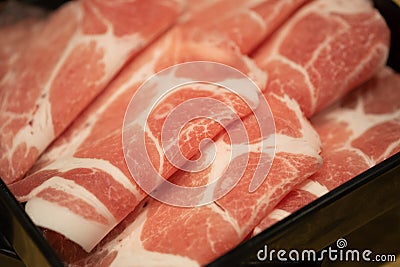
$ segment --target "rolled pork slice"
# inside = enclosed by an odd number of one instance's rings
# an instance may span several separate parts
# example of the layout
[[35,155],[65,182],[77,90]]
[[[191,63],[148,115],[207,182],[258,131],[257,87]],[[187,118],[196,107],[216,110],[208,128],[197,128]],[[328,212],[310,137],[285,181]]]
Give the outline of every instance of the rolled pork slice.
[[268,73],[269,79],[267,90],[276,94],[287,95],[297,100],[306,117],[310,117],[354,88],[372,77],[377,70],[385,65],[388,53],[389,39],[389,29],[378,11],[373,8],[372,1],[364,0],[347,1],[343,0],[322,0],[310,2],[302,8],[281,27],[274,33],[272,37],[265,41],[252,57],[260,67]]
[[312,119],[312,123],[319,134],[322,142],[323,150],[321,154],[323,161],[322,169],[293,189],[254,230],[254,235],[258,233],[321,196],[389,157],[400,151],[400,75],[387,67],[382,70],[369,81],[331,107],[323,111]]
[[188,12],[182,16],[181,21],[184,26],[188,28],[200,28],[205,31],[218,33],[226,36],[233,41],[239,46],[242,53],[247,54],[251,52],[266,38],[280,26],[296,11],[310,0],[250,0],[242,1],[220,0],[213,0],[209,1],[203,1],[199,5],[199,1],[189,1],[189,7],[192,12]]
[[[165,68],[178,63],[196,60],[206,60],[220,62],[237,68],[254,80],[263,89],[267,77],[247,58],[241,54],[240,47],[225,34],[222,28],[217,31],[209,32],[207,28],[186,27],[186,21],[172,29],[127,66],[100,97],[74,123],[42,156],[33,167],[29,176],[22,181],[12,185],[11,189],[21,202],[27,202],[26,207],[27,212],[37,225],[56,231],[77,243],[89,251],[116,225],[139,204],[146,195],[137,185],[131,176],[125,163],[121,139],[124,114],[130,99],[143,81],[155,73]],[[148,140],[152,162],[164,178],[171,176],[177,169],[168,162],[160,149],[160,130],[168,112],[180,103],[194,96],[210,97],[229,104],[241,118],[251,112],[237,97],[222,90],[203,86],[194,94],[193,88],[187,88],[168,97],[159,106],[160,115],[149,124],[155,126],[149,130]],[[198,152],[198,144],[205,138],[212,138],[223,129],[218,123],[207,120],[195,120],[184,127],[194,130],[187,132],[190,138],[180,142],[182,152],[188,159]],[[47,212],[50,208],[63,214],[56,219]],[[225,31],[230,31],[232,27],[228,25]],[[265,23],[277,23],[269,19]],[[244,30],[239,27],[237,34]],[[86,225],[78,228],[74,225]],[[197,124],[201,127],[191,127]]]
[[[89,251],[114,227],[137,206],[146,195],[139,187],[126,166],[122,144],[122,135],[124,115],[130,100],[143,81],[151,75],[164,68],[186,60],[217,60],[239,69],[261,85],[265,83],[266,76],[247,58],[223,39],[217,41],[219,37],[206,34],[202,37],[195,33],[186,33],[177,29],[164,37],[143,53],[130,65],[121,74],[107,89],[38,160],[28,177],[11,185],[10,188],[19,200],[26,203],[25,209],[36,224],[42,227],[54,230],[76,242]],[[161,131],[168,112],[181,103],[194,97],[206,97],[221,101],[233,109],[241,117],[250,112],[250,108],[235,94],[220,87],[205,85],[181,87],[160,101],[147,119],[148,125],[146,132],[146,147],[153,165],[164,178],[168,178],[177,169],[167,160],[161,145]],[[189,159],[198,151],[198,146],[201,140],[212,137],[222,130],[220,123],[200,118],[189,122],[181,132],[179,144],[183,155]],[[253,91],[251,100],[254,106],[258,103],[259,92]]]
[[0,177],[8,184],[21,179],[48,145],[55,140],[78,115],[106,86],[127,60],[136,54],[171,25],[181,11],[180,3],[174,0],[161,1],[145,0],[125,1],[121,2],[107,1],[84,0],[67,3],[48,17],[37,23],[42,24],[34,35],[27,35],[27,38],[20,38],[19,42],[26,42],[21,50],[17,46],[6,51],[8,57],[13,63],[1,77],[0,86]]
[[[270,186],[262,186],[252,196],[248,191],[250,181],[246,180],[246,173],[238,185],[224,197],[207,206],[189,209],[173,207],[154,200],[150,200],[134,221],[127,226],[120,236],[97,248],[91,256],[85,258],[82,262],[87,262],[105,255],[107,260],[106,266],[116,266],[123,265],[123,260],[136,254],[141,263],[146,262],[148,267],[173,261],[176,266],[180,261],[182,266],[190,264],[195,265],[204,264],[225,252],[240,242],[251,232],[251,228],[273,209],[276,204],[298,183],[315,173],[320,166],[318,137],[311,138],[316,135],[311,134],[304,137],[304,141],[298,146],[289,139],[277,140],[277,151],[271,171],[267,177],[265,183]],[[358,2],[349,10],[342,1],[332,1],[326,6],[321,1],[312,8],[304,7],[314,13],[321,13],[319,9],[325,6],[322,13],[328,24],[333,24],[333,29],[341,33],[350,31],[348,26],[340,31],[334,25],[343,22],[342,16],[350,20],[351,25],[357,28],[355,21],[369,17],[365,20],[373,23],[362,23],[361,28],[367,24],[370,31],[378,36],[372,50],[371,62],[353,73],[348,73],[347,81],[353,81],[354,76],[357,81],[352,84],[346,90],[370,77],[386,60],[388,41],[387,29],[382,18],[374,11],[368,2]],[[328,95],[335,100],[345,93],[340,90],[332,90],[331,86],[321,85],[317,94],[311,95],[308,90],[299,90],[303,95],[297,99],[292,92],[268,90],[274,96],[269,98],[273,106],[273,98],[289,101],[291,105],[286,102],[286,106],[296,106],[297,100],[301,105],[303,109],[297,108],[298,113],[304,112],[308,117],[317,110],[316,105],[320,109],[329,103],[317,99],[324,95]],[[199,174],[183,174],[177,171],[178,178],[171,177],[173,181],[180,182],[195,181],[196,184],[209,181],[215,178],[216,171],[207,170]],[[277,88],[291,85],[295,88],[302,88],[301,79],[296,79],[296,73],[290,73],[284,77],[290,84],[279,84],[279,80],[272,79],[267,86],[274,84]],[[277,129],[290,135],[293,129],[288,126],[291,117],[288,112],[282,112],[282,118],[274,114],[277,120]],[[294,154],[299,153],[300,161],[292,160],[290,153],[280,153],[279,145],[292,148]],[[304,156],[300,148],[305,149],[309,152],[310,158]],[[245,171],[248,175],[254,165],[250,163]],[[265,69],[275,75],[273,67],[269,69],[260,64]],[[307,49],[299,49],[298,54],[307,53]],[[320,28],[319,32],[313,32],[314,36],[324,31]],[[344,13],[337,19],[335,15],[340,12]],[[286,168],[280,166],[273,169],[283,163],[287,163]],[[312,20],[312,24],[318,25],[317,20]],[[274,37],[268,42],[274,44]],[[365,43],[358,43],[362,49]],[[217,166],[217,171],[225,168]],[[318,49],[314,52],[318,55],[320,51]],[[279,108],[274,108],[275,112],[279,112]],[[285,125],[281,129],[279,124]],[[155,252],[149,255],[148,251]],[[368,47],[365,51],[371,51]],[[170,257],[178,255],[182,257]],[[219,138],[217,143],[222,142]]]
[[[318,136],[302,113],[297,103],[288,97],[270,96],[269,101],[276,125],[277,135],[272,133],[261,138],[256,118],[252,115],[243,119],[251,142],[251,149],[248,162],[240,162],[244,156],[240,154],[230,161],[237,165],[235,171],[244,166],[245,172],[238,184],[225,196],[204,206],[188,208],[169,205],[150,198],[143,202],[137,209],[125,219],[88,255],[71,242],[54,238],[54,233],[49,232],[45,233],[55,247],[62,248],[59,252],[69,266],[145,266],[201,266],[220,256],[240,243],[252,230],[268,211],[272,209],[290,189],[319,169],[321,162],[319,155],[320,144]],[[169,180],[183,186],[197,186],[206,184],[219,177],[230,163],[224,160],[231,144],[225,132],[215,142],[218,152],[212,165],[203,171],[194,173],[178,171]],[[269,143],[270,138],[276,138],[276,153],[269,174],[259,188],[253,194],[248,191],[258,160],[271,160],[270,150],[260,148]],[[211,151],[210,146],[201,152],[206,155]]]

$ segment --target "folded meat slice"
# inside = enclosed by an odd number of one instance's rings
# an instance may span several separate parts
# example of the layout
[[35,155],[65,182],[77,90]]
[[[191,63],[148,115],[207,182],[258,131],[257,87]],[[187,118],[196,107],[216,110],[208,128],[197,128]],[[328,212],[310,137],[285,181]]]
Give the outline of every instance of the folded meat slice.
[[241,49],[242,53],[247,54],[254,50],[259,44],[275,30],[291,15],[299,8],[311,0],[250,0],[242,1],[220,0],[213,0],[209,1],[201,1],[200,6],[198,1],[189,1],[189,6],[193,12],[189,12],[182,17],[183,24],[189,28],[197,27],[210,32],[217,32],[225,35],[236,43]]
[[371,1],[365,0],[346,1],[342,0],[328,0],[324,1],[314,1],[305,6],[286,22],[271,38],[267,40],[253,56],[258,65],[269,74],[268,91],[274,92],[278,94],[286,94],[296,99],[307,117],[322,109],[368,79],[381,67],[385,64],[387,58],[389,41],[389,31],[384,20],[372,6]]
[[[23,49],[9,49],[6,54],[13,63],[2,76],[0,94],[0,177],[8,184],[22,178],[45,148],[51,143],[104,88],[127,60],[141,49],[174,22],[180,11],[180,4],[173,0],[161,1],[141,0],[117,2],[111,1],[82,0],[68,3],[43,21],[37,22],[43,25],[34,34],[18,40],[25,43]],[[14,42],[12,37],[9,41]]]
[[[340,1],[312,3],[287,23],[284,30],[280,30],[255,56],[260,66],[273,76],[267,88],[274,95],[269,97],[277,126],[277,150],[271,170],[263,184],[252,195],[248,190],[255,164],[251,161],[264,157],[256,153],[250,157],[244,176],[237,186],[224,197],[206,206],[189,209],[174,207],[153,200],[149,201],[133,222],[127,223],[122,233],[101,245],[83,261],[74,261],[80,264],[99,262],[98,259],[107,266],[122,266],[125,258],[137,258],[141,266],[159,266],[163,264],[197,265],[206,263],[233,247],[246,237],[265,215],[298,183],[315,173],[320,166],[318,137],[312,129],[305,118],[301,116],[302,111],[309,116],[369,77],[385,62],[388,48],[388,32],[383,20],[367,1],[358,1],[350,5]],[[296,34],[303,25],[298,26],[288,34],[290,25],[302,22],[318,26],[319,17],[328,27],[329,33],[336,37],[336,42],[326,44],[323,39],[319,39],[312,51],[308,53],[308,40],[300,50],[299,42],[295,42],[297,51],[291,46],[289,50],[297,56],[315,54],[310,63],[316,60],[317,64],[311,67],[310,74],[297,68],[297,61],[284,60],[291,72],[268,58],[280,57],[279,43],[284,39],[287,45],[301,37]],[[338,56],[327,52],[350,52],[351,46],[342,41],[340,46],[347,48],[334,50],[329,47],[342,38],[357,47],[366,58],[361,67],[356,67],[352,60],[359,61],[358,54],[351,59],[343,57],[337,62],[351,65],[346,73],[349,76],[340,75],[340,68],[332,66],[334,77],[340,79],[340,84],[336,84],[340,90],[332,90],[333,87],[322,84],[311,94],[312,86],[303,88],[304,81],[311,77],[325,74],[327,61],[321,62],[320,54],[330,59]],[[200,173],[185,173],[177,172],[170,180],[185,185],[191,181],[196,185],[211,181],[225,167],[217,159],[210,168]],[[357,35],[354,40],[344,33],[350,32],[353,28],[365,38],[371,33],[371,42],[359,41]],[[320,28],[307,37],[325,35],[325,28]],[[299,133],[295,129],[297,124],[304,130],[308,124],[310,134]],[[224,141],[220,136],[217,141],[217,147]],[[290,120],[300,117],[301,124]],[[280,100],[286,103],[280,105],[274,102]],[[293,135],[301,140],[293,141]],[[289,90],[291,86],[300,90]],[[298,101],[303,108],[296,107]],[[354,73],[348,70],[354,68]]]
[[[241,54],[238,49],[232,49],[233,44],[210,34],[200,35],[196,32],[187,32],[176,28],[150,47],[131,64],[120,75],[107,89],[73,124],[50,148],[38,161],[34,167],[31,175],[20,181],[11,185],[10,188],[20,201],[27,201],[26,210],[37,225],[57,231],[76,242],[89,251],[114,227],[128,214],[133,210],[146,195],[138,186],[131,176],[125,162],[121,141],[124,115],[130,100],[143,81],[152,74],[166,67],[188,60],[217,60],[235,67],[251,77],[261,85],[265,83],[265,75],[247,58]],[[194,97],[206,97],[215,99],[227,104],[241,117],[251,111],[238,96],[223,88],[209,85],[183,86],[165,97],[154,109],[147,120],[149,127],[146,131],[146,143],[152,163],[162,176],[168,178],[176,169],[166,158],[161,147],[161,129],[169,111],[181,103]],[[185,157],[190,158],[197,152],[199,143],[202,139],[212,137],[220,131],[221,127],[218,123],[199,118],[188,123],[182,131],[189,139],[181,138],[180,148]],[[257,105],[259,92],[252,92],[252,104]]]
[[[242,158],[241,153],[230,162],[224,160],[231,144],[226,133],[218,137],[215,143],[218,152],[212,165],[203,171],[194,173],[178,171],[169,179],[175,183],[186,186],[197,186],[208,183],[219,177],[229,164],[237,165],[236,172],[240,168],[245,168],[245,173],[234,189],[220,199],[201,207],[189,208],[175,207],[149,198],[143,206],[130,215],[90,254],[83,256],[74,249],[63,248],[63,258],[72,266],[125,266],[129,260],[129,266],[199,266],[207,263],[231,249],[242,241],[269,210],[271,210],[288,191],[318,169],[321,163],[319,155],[319,137],[304,116],[296,102],[288,97],[270,96],[269,101],[274,118],[277,134],[271,133],[261,138],[256,118],[252,115],[245,117],[243,121],[249,135],[251,147],[248,162],[240,162]],[[256,170],[258,160],[271,161],[270,149],[260,150],[268,144],[271,138],[276,138],[276,153],[270,172],[259,188],[253,193],[249,193],[249,186]],[[208,154],[210,146],[201,152]]]
[[[145,197],[144,192],[140,190],[130,175],[124,159],[121,140],[123,117],[130,99],[141,83],[153,74],[176,63],[197,60],[206,60],[224,63],[240,70],[251,78],[262,88],[265,83],[265,75],[247,58],[242,55],[236,43],[227,37],[223,32],[231,30],[231,26],[210,32],[208,28],[196,27],[187,27],[188,20],[177,26],[148,48],[130,64],[125,68],[107,89],[74,123],[66,133],[62,135],[38,161],[32,169],[30,176],[19,182],[12,185],[11,189],[21,202],[27,201],[26,210],[36,224],[54,230],[83,246],[86,250],[90,250]],[[162,176],[168,178],[176,170],[159,150],[160,130],[167,113],[180,103],[192,97],[211,97],[231,105],[241,118],[250,113],[250,109],[232,94],[222,90],[203,86],[196,90],[186,87],[162,101],[158,108],[161,114],[149,124],[154,126],[148,136],[149,150],[154,164]],[[195,154],[202,139],[214,137],[222,129],[219,124],[208,120],[195,120],[186,126],[186,130],[196,124],[200,126],[188,132],[189,139],[180,141],[182,151],[185,157],[189,158]],[[57,211],[63,214],[56,218],[45,211],[51,208],[54,215]],[[244,28],[238,28],[238,35]],[[265,23],[272,23],[269,18]],[[264,26],[272,31],[272,27]],[[259,33],[265,36],[266,32]],[[215,14],[217,20],[219,14]]]
[[302,207],[390,156],[400,151],[400,75],[389,68],[385,68],[369,81],[331,107],[314,117],[312,122],[321,138],[323,150],[321,155],[323,159],[323,164],[321,169],[288,194],[277,206],[254,230],[254,235]]

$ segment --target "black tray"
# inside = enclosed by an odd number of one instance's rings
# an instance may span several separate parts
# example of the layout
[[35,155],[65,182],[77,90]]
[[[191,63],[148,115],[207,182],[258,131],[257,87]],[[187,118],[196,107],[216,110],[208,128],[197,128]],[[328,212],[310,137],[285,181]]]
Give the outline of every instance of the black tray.
[[[208,265],[208,267],[227,266],[277,266],[277,263],[260,262],[257,258],[257,252],[266,245],[274,249],[312,249],[319,251],[331,244],[340,238],[352,232],[376,218],[400,205],[400,153],[397,154],[363,173],[280,221],[258,235],[248,240]],[[12,195],[0,178],[0,266],[21,267],[60,267],[64,265],[44,238],[39,230],[28,217],[23,208]],[[391,49],[388,65],[400,73],[400,8],[391,0],[374,0],[375,5],[385,18],[392,32]],[[309,266],[319,264],[314,262],[307,265]]]

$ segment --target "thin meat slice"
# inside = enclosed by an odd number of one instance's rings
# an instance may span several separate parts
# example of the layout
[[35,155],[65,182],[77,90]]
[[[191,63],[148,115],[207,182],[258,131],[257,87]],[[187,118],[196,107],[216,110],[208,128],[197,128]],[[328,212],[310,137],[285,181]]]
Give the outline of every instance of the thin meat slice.
[[385,64],[387,58],[389,41],[389,31],[384,20],[372,6],[371,1],[365,0],[346,1],[342,0],[327,0],[325,1],[314,1],[304,7],[292,17],[269,39],[265,42],[255,54],[254,58],[258,65],[269,74],[268,91],[274,92],[278,94],[286,94],[296,99],[307,117],[317,112],[345,94],[350,90],[369,79],[377,70]]
[[[272,209],[286,193],[298,183],[316,171],[321,163],[319,155],[319,137],[304,117],[296,102],[287,97],[270,96],[269,101],[276,125],[276,153],[270,172],[259,188],[253,193],[249,193],[249,187],[259,159],[264,160],[271,160],[268,150],[260,153],[261,147],[270,144],[267,140],[275,135],[271,133],[261,138],[256,118],[252,115],[243,119],[251,142],[249,162],[240,162],[242,155],[240,154],[232,160],[237,168],[245,168],[245,172],[238,184],[229,193],[218,200],[204,206],[193,208],[185,208],[168,205],[150,198],[141,208],[127,217],[91,254],[83,256],[75,249],[64,249],[63,258],[72,266],[121,266],[125,266],[128,258],[131,266],[198,266],[203,265],[220,256],[241,242],[268,211]],[[169,179],[178,184],[188,186],[196,186],[208,183],[220,176],[229,163],[224,160],[231,144],[226,133],[216,139],[215,145],[220,152],[211,166],[201,172],[193,173],[178,171]],[[202,151],[208,155],[209,147]]]
[[[136,207],[146,194],[140,189],[130,175],[124,159],[121,140],[123,117],[130,99],[141,83],[153,74],[176,63],[197,60],[217,61],[237,68],[254,80],[262,89],[265,83],[265,75],[247,58],[242,55],[238,46],[223,31],[231,30],[230,26],[211,33],[207,28],[186,26],[187,21],[172,29],[126,67],[107,89],[70,128],[67,133],[60,137],[32,168],[31,175],[22,181],[12,185],[11,189],[22,202],[28,201],[25,208],[37,225],[57,231],[89,250],[95,245],[119,222]],[[193,97],[210,97],[229,104],[241,118],[250,113],[250,109],[236,96],[223,90],[204,86],[194,88],[182,88],[175,94],[167,96],[156,109],[153,119],[149,119],[150,128],[147,136],[148,150],[154,166],[165,179],[171,176],[177,169],[168,162],[160,148],[160,131],[167,114],[178,104]],[[180,139],[179,145],[184,157],[191,158],[198,150],[198,146],[202,139],[213,137],[223,129],[218,123],[203,119],[197,119],[186,125],[182,132],[188,139]],[[64,215],[55,220],[43,213],[51,207],[54,214],[58,211]],[[77,227],[73,225],[85,225],[85,227]]]
[[277,206],[254,230],[254,235],[314,200],[378,163],[400,151],[400,75],[395,73],[390,68],[385,68],[369,81],[331,107],[314,117],[312,121],[321,138],[323,149],[322,153],[323,161],[322,168],[315,174],[301,184],[287,195]]
[[254,50],[259,44],[282,24],[292,14],[310,0],[252,0],[240,1],[222,0],[218,1],[212,0],[210,1],[201,1],[202,5],[198,5],[198,1],[189,2],[192,12],[189,12],[182,17],[182,23],[185,27],[192,28],[198,28],[210,32],[217,32],[226,36],[237,44],[241,48],[242,53],[247,54]]
[[[235,67],[251,77],[261,85],[265,83],[265,75],[248,58],[244,57],[232,43],[213,35],[205,34],[201,35],[197,32],[186,32],[178,28],[170,32],[150,47],[128,66],[97,100],[76,120],[66,133],[62,135],[38,161],[32,170],[32,174],[19,182],[13,184],[9,187],[21,202],[27,201],[26,210],[36,224],[56,231],[76,242],[89,251],[114,227],[135,208],[146,195],[138,186],[131,176],[125,162],[121,141],[124,115],[131,98],[143,81],[152,74],[177,63],[194,60],[216,60]],[[176,169],[166,158],[161,147],[161,129],[169,111],[181,103],[194,97],[209,97],[225,103],[242,116],[249,113],[250,109],[238,96],[223,88],[209,85],[183,86],[162,99],[149,116],[146,132],[146,145],[153,165],[163,177],[168,178]],[[220,124],[201,118],[192,121],[186,125],[181,134],[180,148],[184,157],[191,158],[198,150],[198,145],[202,139],[212,137],[222,129]],[[250,94],[254,98],[249,100],[255,106],[259,96],[257,91]],[[61,215],[53,217],[56,213]]]
[[[291,140],[277,141],[278,147],[280,142],[292,152],[294,156],[284,150],[280,154],[279,147],[270,173],[265,182],[268,186],[264,184],[252,196],[248,191],[251,176],[245,175],[254,171],[254,160],[262,157],[262,155],[253,155],[247,163],[246,172],[242,180],[231,192],[221,199],[209,205],[200,208],[188,209],[174,207],[163,204],[154,200],[150,200],[146,207],[139,214],[135,221],[127,227],[125,231],[107,244],[99,246],[86,260],[98,259],[100,255],[107,259],[106,266],[120,266],[130,249],[132,251],[129,257],[135,257],[136,253],[142,264],[146,263],[151,266],[172,260],[176,266],[180,261],[182,265],[188,265],[188,259],[195,260],[192,264],[204,264],[225,252],[237,244],[249,234],[254,226],[297,184],[316,172],[319,168],[318,141],[308,135],[299,147]],[[194,174],[187,174],[177,173],[171,179],[178,183],[184,184],[194,180],[195,185],[212,180],[218,171],[223,170],[224,166],[219,166],[212,171],[208,170]],[[299,133],[293,127],[296,123],[288,123],[293,116],[288,116],[289,112],[282,107],[281,117],[276,116],[277,129],[290,136],[295,136]],[[368,77],[384,62],[387,51],[387,40],[383,37],[383,41],[377,45],[381,50],[377,53],[379,58],[366,76]],[[285,99],[295,105],[297,101],[292,101],[283,93],[277,91],[277,99]],[[303,109],[313,110],[312,102],[302,103]],[[319,90],[321,94],[328,94],[330,88],[322,86]],[[386,29],[383,20],[379,17],[377,25],[381,29]],[[306,156],[299,149],[306,149],[311,155]],[[369,5],[366,5],[368,12],[375,14]],[[336,98],[344,92],[338,91]],[[279,114],[279,108],[272,109]],[[294,86],[302,86],[291,81]],[[305,112],[308,117],[312,112]],[[314,144],[306,147],[305,143]],[[219,233],[219,229],[225,229]],[[299,107],[297,111],[301,113]]]
[[0,67],[1,75],[0,92],[0,177],[8,184],[22,178],[43,151],[77,116],[104,88],[127,60],[139,51],[174,22],[180,11],[180,6],[175,0],[159,1],[138,0],[121,2],[107,1],[85,0],[68,3],[43,21],[39,21],[40,27],[34,34],[28,34],[26,39],[21,35],[17,42],[24,42],[22,50],[18,46],[13,50],[14,38],[9,39],[7,55],[12,64],[4,71],[1,63]]

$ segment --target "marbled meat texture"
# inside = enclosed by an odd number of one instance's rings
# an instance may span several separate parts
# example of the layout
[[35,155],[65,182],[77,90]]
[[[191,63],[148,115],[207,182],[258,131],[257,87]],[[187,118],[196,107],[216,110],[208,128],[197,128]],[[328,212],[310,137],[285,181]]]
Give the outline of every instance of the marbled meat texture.
[[388,28],[378,11],[373,8],[371,1],[365,0],[348,1],[344,0],[313,1],[306,5],[282,26],[277,31],[270,39],[266,41],[254,55],[255,62],[269,74],[269,82],[267,90],[282,95],[286,94],[296,99],[307,117],[322,109],[371,77],[378,69],[384,65],[387,59],[390,33]]
[[[130,99],[141,83],[153,74],[169,66],[186,61],[201,60],[217,61],[237,68],[254,80],[262,89],[265,84],[266,75],[258,69],[251,60],[242,55],[240,47],[224,33],[231,30],[230,26],[211,33],[207,27],[187,27],[188,20],[175,27],[147,49],[132,62],[94,103],[79,117],[65,134],[58,139],[38,161],[32,169],[31,175],[10,187],[20,201],[27,201],[26,210],[36,224],[58,232],[76,242],[89,251],[117,224],[134,209],[146,195],[136,184],[130,175],[125,163],[122,148],[121,137],[123,116]],[[150,127],[146,133],[148,150],[153,164],[164,178],[171,176],[176,170],[166,159],[161,150],[160,141],[160,130],[168,112],[183,101],[195,97],[210,97],[227,103],[242,117],[250,113],[250,109],[235,95],[219,88],[202,86],[198,88],[182,88],[165,99],[156,108],[148,120]],[[181,136],[186,132],[190,139],[180,143],[182,152],[188,159],[198,152],[198,144],[205,138],[211,138],[223,129],[219,124],[205,119],[197,119],[186,125]],[[46,216],[48,209],[64,214],[58,218]],[[273,27],[268,27],[269,23],[277,23],[269,17],[265,26],[271,34]],[[294,0],[292,10],[299,6]],[[238,28],[237,34],[246,29]],[[282,21],[281,14],[274,12]],[[247,19],[255,20],[252,15]],[[267,35],[264,30],[261,35]],[[255,38],[255,44],[260,38]],[[253,98],[253,103],[259,102]],[[263,21],[260,16],[259,23]]]
[[314,200],[389,157],[400,151],[400,75],[389,68],[385,68],[369,81],[331,107],[312,119],[312,123],[319,134],[322,142],[322,150],[323,163],[322,168],[315,174],[291,191],[278,205],[254,230],[254,235]]
[[[142,202],[142,206],[130,215],[89,254],[85,254],[76,245],[54,238],[54,233],[45,233],[54,241],[53,245],[61,249],[62,258],[72,266],[125,266],[129,262],[129,266],[198,266],[203,265],[220,256],[240,243],[266,214],[278,203],[280,199],[296,185],[318,170],[321,163],[319,155],[320,146],[319,137],[303,114],[296,102],[287,97],[270,96],[269,101],[274,117],[277,133],[275,137],[272,133],[261,138],[257,122],[252,114],[243,120],[248,131],[251,144],[249,162],[240,162],[242,158],[240,154],[231,161],[241,168],[245,168],[245,172],[237,186],[222,198],[205,206],[193,208],[184,208],[171,206],[152,199]],[[225,133],[216,139],[217,154],[216,159],[210,167],[200,172],[194,173],[178,171],[169,179],[175,183],[189,187],[206,184],[220,176],[229,164],[225,159],[230,147],[229,139]],[[260,187],[253,193],[248,193],[249,185],[259,160],[271,160],[268,148],[260,153],[261,147],[266,145],[266,140],[276,137],[276,154],[270,172]],[[207,154],[207,148],[202,152]]]
[[[29,28],[36,32],[19,38],[18,42],[23,44],[14,47],[14,36],[5,41],[9,63],[5,70],[0,62],[0,177],[8,184],[21,179],[45,149],[105,87],[126,61],[172,24],[181,10],[180,5],[174,0],[163,1],[151,0],[142,0],[118,2],[110,1],[83,0],[68,3],[46,19],[38,21],[38,26],[19,27],[27,32]],[[8,32],[7,26],[1,36]],[[3,47],[0,56],[5,52]]]

